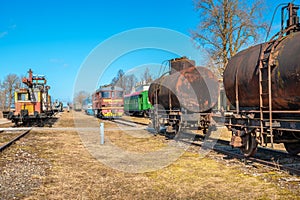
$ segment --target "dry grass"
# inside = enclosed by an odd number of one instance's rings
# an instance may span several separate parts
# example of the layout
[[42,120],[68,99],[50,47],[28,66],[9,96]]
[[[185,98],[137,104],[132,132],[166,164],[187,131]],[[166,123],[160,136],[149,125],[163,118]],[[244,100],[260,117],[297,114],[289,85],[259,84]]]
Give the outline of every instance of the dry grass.
[[[101,163],[90,155],[82,143],[76,132],[72,130],[66,131],[54,131],[49,130],[39,130],[31,133],[27,140],[27,147],[23,147],[28,152],[33,151],[41,158],[46,160],[51,166],[47,172],[47,176],[43,177],[42,185],[34,190],[26,199],[294,199],[298,198],[299,193],[295,194],[272,183],[269,183],[257,177],[243,174],[237,167],[232,166],[227,167],[222,164],[207,158],[199,159],[199,154],[186,152],[177,161],[165,168],[153,172],[141,173],[127,173],[115,170]],[[131,151],[140,152],[152,151],[165,145],[161,138],[152,136],[148,138],[139,139],[124,135],[117,131],[109,132],[108,137],[116,144]],[[71,113],[64,113],[55,126],[58,127],[62,126],[67,127],[74,125]],[[78,114],[78,116],[87,121],[98,120]],[[111,123],[105,122],[106,127],[115,127]]]
[[151,120],[148,118],[139,117],[131,116],[123,115],[122,118],[126,120],[130,120],[136,122],[147,124],[149,124]]
[[[125,150],[133,152],[144,153],[158,150],[166,146],[166,145],[159,140],[149,140],[149,138],[137,138],[130,135],[124,134],[124,131],[112,131],[108,134],[107,135],[108,137],[113,144]],[[160,137],[163,141],[164,137],[162,136],[157,136]],[[126,141],[128,142],[123,142]]]
[[8,122],[10,123],[2,123],[0,124],[0,128],[6,128],[14,126],[14,123]]
[[1,133],[0,134],[0,146],[1,146],[7,143],[21,134],[21,132],[3,132]]
[[[63,112],[65,113],[60,113],[58,114],[59,120],[55,123],[53,127],[74,127],[73,113],[71,112]],[[63,115],[63,117],[60,116]]]

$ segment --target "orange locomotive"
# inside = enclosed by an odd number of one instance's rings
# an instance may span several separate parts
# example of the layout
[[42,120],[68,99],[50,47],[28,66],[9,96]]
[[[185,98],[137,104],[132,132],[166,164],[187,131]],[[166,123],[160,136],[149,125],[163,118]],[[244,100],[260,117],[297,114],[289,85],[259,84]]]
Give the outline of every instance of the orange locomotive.
[[51,107],[51,98],[48,92],[51,87],[46,85],[47,82],[44,76],[38,75],[33,75],[31,68],[28,73],[29,73],[29,78],[23,78],[22,81],[27,87],[16,89],[14,97],[15,97],[15,111],[8,114],[8,119],[12,120],[16,125],[20,124],[25,125],[30,125],[34,123],[39,125],[43,125],[43,119],[47,118],[53,115],[53,111]]

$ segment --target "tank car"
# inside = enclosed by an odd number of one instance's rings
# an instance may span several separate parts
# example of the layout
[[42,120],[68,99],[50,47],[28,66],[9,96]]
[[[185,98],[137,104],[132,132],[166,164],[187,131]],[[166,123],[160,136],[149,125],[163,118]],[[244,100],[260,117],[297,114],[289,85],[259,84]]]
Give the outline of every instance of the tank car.
[[26,78],[22,78],[22,82],[27,86],[22,88],[16,89],[14,96],[15,104],[15,111],[8,114],[8,119],[12,120],[16,125],[31,125],[35,123],[39,125],[43,125],[43,119],[47,118],[53,115],[54,113],[51,107],[51,97],[48,93],[50,86],[45,85],[47,82],[45,76],[41,75],[33,75],[31,68],[28,73],[30,77]]
[[118,118],[122,117],[122,116],[124,112],[124,101],[123,99],[124,93],[122,88],[115,86],[103,86],[98,89],[92,96],[92,100],[94,115],[97,117],[104,119],[111,119]]
[[232,132],[231,146],[240,148],[245,156],[251,156],[256,152],[258,144],[273,147],[273,143],[283,143],[287,151],[292,154],[296,154],[300,153],[300,84],[300,59],[299,55],[300,49],[300,28],[299,19],[297,15],[298,7],[291,3],[281,9],[283,14],[287,12],[289,16],[285,27],[268,42],[254,46],[240,52],[231,58],[228,63],[224,72],[223,83],[228,99],[235,108],[230,115],[226,116],[226,125]]
[[148,94],[149,100],[154,107],[151,113],[152,124],[158,133],[161,127],[165,127],[167,134],[177,134],[182,129],[199,129],[206,133],[211,121],[211,110],[216,104],[218,99],[219,89],[218,80],[211,71],[204,67],[195,67],[195,61],[190,60],[185,57],[174,59],[169,61],[170,69],[169,73],[164,75],[153,82],[150,86]]

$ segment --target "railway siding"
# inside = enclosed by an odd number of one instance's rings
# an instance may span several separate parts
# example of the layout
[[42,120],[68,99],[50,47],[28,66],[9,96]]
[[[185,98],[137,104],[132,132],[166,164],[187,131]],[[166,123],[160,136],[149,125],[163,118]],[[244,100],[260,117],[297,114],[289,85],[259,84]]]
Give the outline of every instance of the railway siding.
[[[0,180],[0,199],[26,198],[31,199],[152,199],[240,199],[256,199],[260,198],[271,199],[296,199],[299,195],[299,183],[296,178],[285,173],[269,170],[262,172],[258,171],[253,167],[246,167],[235,159],[226,159],[223,155],[215,154],[208,154],[206,158],[199,159],[199,148],[192,146],[179,158],[170,165],[156,171],[143,173],[127,173],[116,170],[100,162],[89,153],[81,141],[79,136],[68,121],[72,119],[72,113],[63,113],[57,124],[53,125],[58,129],[44,128],[37,128],[32,130],[31,134],[19,141],[1,155],[0,166],[3,173]],[[150,134],[149,138],[135,138],[116,130],[107,131],[107,137],[112,140],[120,147],[141,154],[146,151],[158,149],[174,141],[168,141],[162,136],[155,136],[143,130],[145,134]],[[99,123],[97,119],[77,112],[76,116],[82,122],[81,127],[89,130],[86,122]],[[119,127],[113,123],[104,121],[106,128],[111,129]],[[280,185],[278,179],[285,183]],[[64,123],[69,127],[63,127]],[[233,188],[236,192],[232,193]],[[10,183],[13,177],[14,181]]]

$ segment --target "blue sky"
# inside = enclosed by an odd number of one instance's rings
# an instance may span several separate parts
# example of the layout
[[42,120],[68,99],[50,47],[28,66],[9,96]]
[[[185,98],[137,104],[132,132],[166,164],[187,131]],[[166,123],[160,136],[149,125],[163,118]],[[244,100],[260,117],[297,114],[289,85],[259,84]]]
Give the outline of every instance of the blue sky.
[[[104,42],[110,39],[116,35],[128,30],[146,27],[160,27],[166,29],[173,30],[183,34],[190,35],[190,31],[196,28],[199,18],[194,9],[193,0],[153,0],[149,1],[137,0],[118,1],[90,0],[81,1],[67,0],[0,0],[0,80],[3,80],[6,75],[10,73],[21,75],[25,75],[30,67],[34,73],[46,75],[48,83],[51,87],[51,94],[54,99],[59,99],[66,102],[71,100],[75,81],[80,69],[88,59],[92,52]],[[117,69],[124,67],[124,71],[128,70],[132,67],[143,66],[160,63],[164,60],[172,58],[175,53],[164,51],[147,49],[142,51],[133,51],[128,53],[127,56],[121,55],[119,59],[112,61],[104,74],[99,79],[97,84],[109,83],[116,74]],[[267,5],[271,7],[273,12],[272,1],[268,0]],[[102,68],[101,59],[97,67]],[[282,2],[276,0],[276,4]],[[275,21],[275,25],[279,23],[279,21]],[[117,49],[111,49],[112,53]],[[268,11],[268,16],[272,13]]]

